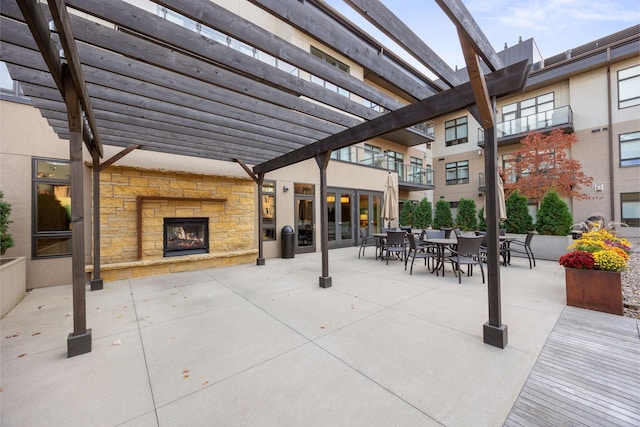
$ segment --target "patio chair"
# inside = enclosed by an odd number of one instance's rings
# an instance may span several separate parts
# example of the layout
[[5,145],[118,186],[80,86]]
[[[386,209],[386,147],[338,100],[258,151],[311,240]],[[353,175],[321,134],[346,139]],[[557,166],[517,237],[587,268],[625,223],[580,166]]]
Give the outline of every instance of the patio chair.
[[437,253],[426,251],[426,248],[418,246],[414,235],[410,233],[407,237],[409,245],[409,250],[405,259],[405,272],[407,267],[408,259],[411,258],[411,262],[410,275],[412,274],[412,270],[414,262],[416,258],[425,259],[425,266],[429,267],[429,260],[437,258]]
[[385,258],[388,266],[389,258],[393,255],[403,260],[406,259],[406,232],[402,231],[397,231],[389,230],[387,233],[387,237],[384,249],[383,261]]
[[469,237],[465,236],[459,236],[457,245],[455,249],[450,249],[452,253],[448,258],[451,263],[455,274],[457,275],[459,283],[461,283],[462,269],[462,265],[467,265],[467,276],[472,276],[474,265],[479,265],[482,273],[482,282],[485,283],[485,280],[483,264],[480,253],[480,246],[482,242],[482,237],[480,236]]
[[504,249],[506,256],[510,257],[512,253],[518,253],[526,255],[528,259],[529,263],[530,269],[537,264],[535,262],[535,257],[533,253],[530,245],[534,234],[533,232],[529,232],[526,237],[524,242],[517,240],[510,241],[508,245],[505,245]]
[[[359,257],[360,259],[361,253],[364,258],[365,248],[373,246],[377,248],[378,247],[378,240],[376,237],[368,235],[368,229],[364,227],[359,229],[360,233],[360,245],[358,258]],[[376,250],[376,257],[377,255],[377,249]]]

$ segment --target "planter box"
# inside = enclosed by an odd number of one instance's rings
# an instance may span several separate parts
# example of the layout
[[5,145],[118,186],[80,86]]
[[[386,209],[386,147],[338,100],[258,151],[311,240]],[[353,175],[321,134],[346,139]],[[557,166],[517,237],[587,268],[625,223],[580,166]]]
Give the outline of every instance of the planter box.
[[596,270],[584,270],[572,268],[565,268],[566,293],[567,305],[614,314],[619,315],[624,315],[621,281],[621,273]]
[[4,317],[10,310],[22,300],[26,294],[26,261],[25,257],[19,257],[17,258],[0,258],[0,306],[1,310],[0,317]]
[[[531,248],[536,260],[545,260],[558,261],[559,257],[570,251],[566,248],[573,243],[572,235],[562,236],[556,236],[535,234],[531,242]],[[526,238],[526,234],[513,234],[509,233],[508,236],[515,237],[520,241],[524,242]],[[514,254],[514,256],[519,256],[526,257],[526,255],[518,254]]]

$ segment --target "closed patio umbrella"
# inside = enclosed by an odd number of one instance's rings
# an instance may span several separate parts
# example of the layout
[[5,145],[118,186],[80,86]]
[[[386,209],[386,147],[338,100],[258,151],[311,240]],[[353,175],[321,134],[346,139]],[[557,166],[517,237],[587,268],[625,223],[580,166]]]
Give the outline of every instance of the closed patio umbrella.
[[398,216],[398,201],[397,194],[395,188],[395,184],[392,176],[389,172],[388,176],[384,194],[384,200],[382,210],[382,219],[388,221],[388,226],[390,229],[390,221],[395,220]]
[[[499,172],[497,172],[496,180],[497,188],[497,202],[498,220],[503,221],[507,218],[505,197],[503,180]],[[486,196],[484,199],[484,209],[483,211],[484,217],[486,220]]]

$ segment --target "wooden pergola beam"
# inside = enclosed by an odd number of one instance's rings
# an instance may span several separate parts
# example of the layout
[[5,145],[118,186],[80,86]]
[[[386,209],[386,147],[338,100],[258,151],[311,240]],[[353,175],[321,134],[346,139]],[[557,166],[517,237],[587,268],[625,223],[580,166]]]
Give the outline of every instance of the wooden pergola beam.
[[466,38],[466,34],[458,30],[458,34],[465,60],[467,70],[475,100],[475,104],[478,110],[479,122],[483,129],[488,129],[494,127],[494,114],[485,79],[480,65],[479,58],[470,41]]
[[[328,151],[335,150],[386,134],[395,130],[402,129],[433,118],[466,108],[475,103],[473,90],[470,82],[468,82],[392,112],[316,142],[284,155],[255,166],[253,172],[268,172],[314,157],[319,154]],[[487,75],[487,85],[491,96],[500,96],[521,91],[525,84],[529,69],[528,61],[522,61]]]
[[436,2],[450,19],[458,30],[462,32],[473,47],[473,50],[479,54],[491,71],[495,71],[504,67],[503,62],[499,57],[486,37],[466,7],[460,0],[436,0]]

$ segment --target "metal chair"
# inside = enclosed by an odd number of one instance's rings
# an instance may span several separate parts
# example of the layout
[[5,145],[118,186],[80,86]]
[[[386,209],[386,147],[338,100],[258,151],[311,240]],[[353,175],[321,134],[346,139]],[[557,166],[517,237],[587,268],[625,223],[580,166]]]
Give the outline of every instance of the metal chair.
[[405,239],[406,235],[406,231],[394,231],[390,230],[387,232],[387,236],[386,243],[384,248],[384,252],[383,261],[385,258],[388,266],[389,258],[393,255],[401,257],[402,261],[406,259],[406,241]]
[[378,240],[376,237],[368,235],[368,229],[364,227],[359,229],[360,235],[360,245],[358,259],[361,255],[364,256],[365,250],[366,247],[371,246],[378,247]]
[[467,265],[467,276],[472,276],[474,265],[479,265],[482,273],[482,282],[485,283],[484,270],[480,252],[480,248],[482,241],[482,236],[469,237],[465,236],[459,236],[457,244],[455,249],[450,249],[452,253],[448,258],[451,263],[460,283],[461,283],[462,270],[461,265]]
[[414,235],[410,233],[407,236],[409,244],[409,251],[405,259],[405,272],[406,270],[409,257],[412,259],[411,263],[410,274],[411,276],[414,262],[416,258],[425,259],[425,265],[428,266],[430,259],[435,259],[438,255],[435,253],[426,251],[426,248],[418,246]]
[[530,246],[532,239],[535,234],[533,232],[529,232],[526,237],[524,242],[517,240],[510,241],[509,244],[505,246],[504,250],[506,255],[510,258],[512,253],[516,253],[525,254],[529,260],[530,270],[532,267],[532,261],[535,267],[535,257],[532,251]]

